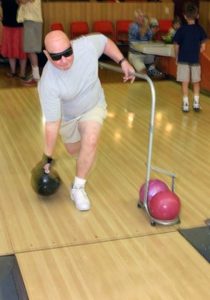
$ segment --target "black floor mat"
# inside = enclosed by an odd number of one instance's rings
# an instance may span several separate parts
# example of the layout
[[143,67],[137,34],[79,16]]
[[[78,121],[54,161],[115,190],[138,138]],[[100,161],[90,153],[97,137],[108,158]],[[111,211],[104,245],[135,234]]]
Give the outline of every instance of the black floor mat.
[[24,284],[22,278],[17,261],[14,255],[8,255],[6,256],[0,256],[0,300],[28,300],[28,298]]
[[199,252],[210,264],[210,226],[202,226],[204,227],[199,227],[188,229],[179,229],[179,233]]

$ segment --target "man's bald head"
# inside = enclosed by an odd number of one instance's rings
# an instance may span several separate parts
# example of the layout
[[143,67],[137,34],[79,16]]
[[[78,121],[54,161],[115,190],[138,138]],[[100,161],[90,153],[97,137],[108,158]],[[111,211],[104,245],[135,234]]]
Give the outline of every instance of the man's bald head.
[[62,52],[62,51],[70,46],[70,41],[67,35],[62,31],[58,30],[54,30],[54,31],[49,32],[46,36],[44,41],[46,50],[51,53],[53,53]]
[[71,66],[73,63],[74,58],[72,46],[70,41],[68,37],[64,32],[59,30],[55,30],[50,32],[46,35],[44,43],[45,43],[45,48],[44,52],[48,60],[57,68],[63,70],[68,70]]

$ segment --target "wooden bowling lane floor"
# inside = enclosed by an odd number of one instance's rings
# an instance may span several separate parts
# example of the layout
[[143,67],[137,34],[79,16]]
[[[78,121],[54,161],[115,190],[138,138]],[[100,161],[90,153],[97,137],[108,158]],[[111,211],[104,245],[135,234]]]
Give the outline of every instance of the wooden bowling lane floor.
[[62,300],[60,299],[70,300],[74,299],[79,300],[120,300],[137,300],[141,299],[148,300],[188,300],[209,299],[210,293],[209,288],[210,276],[209,265],[183,238],[180,234],[176,232],[161,234],[117,241],[112,241],[88,245],[70,247],[17,254],[17,258],[28,294],[30,300]]
[[[144,181],[145,171],[145,162],[146,144],[141,142],[147,135],[143,133],[141,139],[137,139],[139,135],[137,131],[122,123],[127,122],[127,113],[118,100],[115,107],[111,108],[110,115],[103,130],[99,150],[98,160],[90,177],[87,187],[93,206],[90,212],[81,213],[76,210],[73,204],[69,199],[69,186],[74,177],[75,161],[68,157],[60,141],[59,140],[55,155],[57,163],[56,167],[62,179],[63,183],[57,194],[45,201],[35,194],[30,185],[30,172],[33,167],[40,159],[42,155],[42,123],[36,89],[31,88],[25,89],[2,89],[0,102],[1,114],[0,122],[2,130],[0,134],[0,141],[3,146],[0,150],[0,156],[2,164],[1,172],[1,191],[2,195],[0,202],[4,218],[15,253],[30,250],[51,248],[76,244],[91,243],[95,241],[124,238],[162,231],[175,230],[167,228],[154,228],[150,226],[143,211],[137,209],[137,205],[139,184]],[[127,101],[126,95],[121,96],[121,102]],[[123,89],[127,95],[128,86],[123,85]],[[117,115],[118,119],[114,126],[116,116],[113,120],[113,114]],[[142,129],[147,131],[148,123]],[[120,96],[115,92],[112,96],[117,97]],[[123,130],[126,140],[122,139]],[[125,142],[129,140],[130,146]],[[138,105],[135,102],[136,110]],[[133,138],[133,147],[131,142]]]
[[5,219],[4,221],[3,215],[0,208],[0,256],[3,255],[7,255],[12,254],[14,250],[13,249],[10,239],[6,224]]
[[[102,131],[97,161],[88,181],[87,190],[92,202],[92,208],[90,212],[81,213],[76,210],[73,204],[69,199],[69,187],[74,177],[75,161],[68,156],[59,139],[55,154],[56,162],[55,166],[61,177],[63,183],[58,193],[46,200],[36,195],[30,186],[30,171],[42,156],[43,142],[42,122],[37,92],[35,88],[2,89],[0,97],[0,122],[1,126],[0,139],[1,144],[0,153],[1,167],[0,171],[1,179],[1,191],[0,206],[2,211],[4,223],[11,241],[14,253],[74,245],[141,236],[163,232],[174,231],[180,226],[189,227],[200,225],[210,214],[210,207],[208,199],[210,192],[210,174],[207,167],[209,160],[210,139],[207,139],[210,107],[208,97],[201,95],[203,111],[199,114],[192,112],[184,116],[178,103],[180,95],[180,88],[175,82],[167,82],[167,92],[165,82],[156,82],[157,98],[157,104],[153,153],[153,164],[177,174],[175,190],[182,200],[181,224],[176,226],[160,226],[152,227],[144,211],[137,208],[139,186],[145,181],[150,107],[150,90],[145,82],[137,82],[131,85],[118,83],[104,84],[104,88],[108,103],[108,116]],[[153,177],[158,177],[171,184],[170,178],[152,172]]]
[[[181,199],[182,207],[180,215],[181,223],[175,226],[151,226],[144,210],[137,208],[139,186],[145,181],[150,111],[150,92],[147,84],[140,81],[133,84],[109,83],[103,84],[108,104],[108,115],[102,130],[97,160],[87,184],[87,190],[93,206],[89,212],[82,213],[77,211],[69,198],[69,187],[74,177],[75,161],[68,156],[60,140],[58,141],[55,153],[56,162],[55,167],[62,178],[62,184],[57,194],[45,200],[32,191],[30,180],[30,171],[42,156],[43,142],[42,120],[36,88],[10,87],[4,86],[0,94],[0,164],[0,255],[15,253],[18,261],[30,300],[70,300],[74,299],[127,300],[188,300],[209,299],[209,265],[176,230],[180,227],[192,227],[203,225],[204,220],[210,217],[209,197],[210,193],[209,151],[210,147],[209,128],[210,103],[208,96],[201,95],[202,110],[198,115],[192,111],[188,114],[182,114],[180,107],[180,86],[173,82],[155,82],[157,97],[154,140],[152,160],[154,166],[176,173],[175,190]],[[169,177],[152,172],[151,176],[164,180],[170,187],[171,181]]]

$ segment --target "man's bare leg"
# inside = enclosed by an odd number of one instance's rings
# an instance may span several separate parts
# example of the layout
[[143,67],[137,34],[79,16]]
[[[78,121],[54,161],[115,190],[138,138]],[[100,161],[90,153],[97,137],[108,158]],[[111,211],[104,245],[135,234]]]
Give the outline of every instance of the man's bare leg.
[[97,122],[91,121],[84,121],[79,124],[79,129],[81,137],[81,141],[76,143],[70,144],[66,144],[66,148],[71,155],[78,155],[77,158],[76,171],[76,175],[73,186],[71,192],[71,198],[75,203],[76,207],[80,210],[89,210],[90,206],[90,202],[84,190],[87,177],[94,163],[96,155],[99,136],[100,136],[101,125]]

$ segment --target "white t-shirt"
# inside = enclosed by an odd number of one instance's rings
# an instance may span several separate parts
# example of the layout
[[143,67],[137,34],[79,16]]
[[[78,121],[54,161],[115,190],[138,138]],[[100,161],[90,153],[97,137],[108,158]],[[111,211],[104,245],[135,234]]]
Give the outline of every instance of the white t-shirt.
[[97,105],[105,105],[105,97],[98,75],[98,59],[103,53],[108,38],[101,34],[94,34],[77,39],[72,42],[72,46],[74,55],[73,65],[67,70],[61,70],[55,67],[51,62],[47,62],[43,70],[41,78],[38,85],[38,89],[42,110],[46,121],[56,121],[61,119],[67,121],[75,118],[90,110]]

